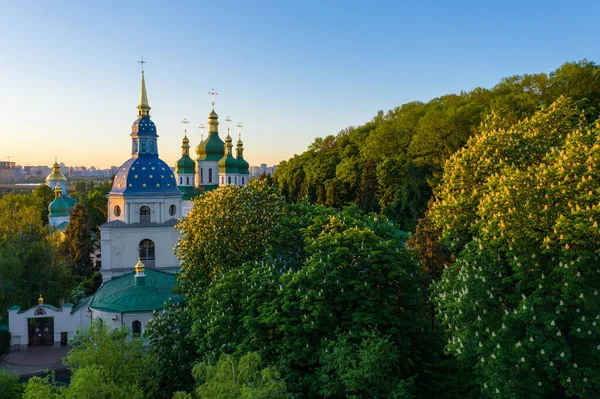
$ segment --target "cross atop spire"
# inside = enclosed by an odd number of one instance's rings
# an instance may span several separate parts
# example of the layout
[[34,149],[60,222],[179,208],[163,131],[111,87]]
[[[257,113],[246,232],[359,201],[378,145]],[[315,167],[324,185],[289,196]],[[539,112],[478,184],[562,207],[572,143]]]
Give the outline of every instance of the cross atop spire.
[[187,126],[189,123],[185,117],[184,120],[181,122],[184,126],[184,136],[187,137]]
[[212,110],[214,111],[215,100],[215,96],[218,95],[218,94],[213,87],[210,92],[207,94],[210,94],[212,99]]
[[148,99],[147,94],[144,75],[143,64],[147,62],[142,59],[138,61],[142,66],[142,74],[140,94],[140,101],[138,107],[138,117],[150,117],[149,112],[151,108],[148,103]]
[[148,62],[143,60],[143,56],[142,54],[140,61],[137,62],[140,64],[141,64],[141,72],[144,73],[144,64]]
[[241,140],[241,131],[243,127],[244,126],[240,123],[237,124],[238,132],[238,139]]
[[228,135],[229,137],[230,129],[231,121],[232,121],[230,117],[228,115],[225,119],[226,123],[227,122]]
[[203,140],[203,138],[205,127],[202,123],[199,127],[201,134],[201,143]]

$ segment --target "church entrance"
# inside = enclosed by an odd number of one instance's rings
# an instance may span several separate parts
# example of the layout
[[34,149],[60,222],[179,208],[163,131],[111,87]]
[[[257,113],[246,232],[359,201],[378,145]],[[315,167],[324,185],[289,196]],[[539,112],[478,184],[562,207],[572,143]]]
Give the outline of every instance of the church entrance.
[[54,317],[44,317],[42,318],[29,318],[28,320],[29,346],[37,346],[54,345]]

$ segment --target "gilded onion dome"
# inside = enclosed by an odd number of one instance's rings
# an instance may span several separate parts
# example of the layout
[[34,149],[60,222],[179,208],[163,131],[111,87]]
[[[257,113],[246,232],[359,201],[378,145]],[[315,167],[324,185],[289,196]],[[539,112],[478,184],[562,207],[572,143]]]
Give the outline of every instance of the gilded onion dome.
[[55,181],[65,181],[67,180],[65,176],[60,172],[60,166],[57,162],[56,158],[54,163],[52,172],[46,177],[46,182]]
[[208,114],[208,137],[197,146],[196,151],[198,161],[218,161],[223,157],[224,153],[223,149],[225,144],[219,137],[218,132],[218,116],[214,109]]

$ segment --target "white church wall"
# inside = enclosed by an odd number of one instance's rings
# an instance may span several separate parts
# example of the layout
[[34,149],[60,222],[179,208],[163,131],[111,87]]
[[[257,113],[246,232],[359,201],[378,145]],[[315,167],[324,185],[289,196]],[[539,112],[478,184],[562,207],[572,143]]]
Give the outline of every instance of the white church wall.
[[155,257],[154,266],[150,265],[145,266],[160,270],[174,273],[179,270],[179,262],[173,252],[174,246],[176,245],[179,232],[169,225],[164,227],[139,227],[105,228],[101,229],[102,233],[102,267],[101,271],[104,281],[108,281],[113,277],[125,274],[132,271],[139,258],[139,246],[141,241],[145,239],[149,239],[153,241],[155,246]]

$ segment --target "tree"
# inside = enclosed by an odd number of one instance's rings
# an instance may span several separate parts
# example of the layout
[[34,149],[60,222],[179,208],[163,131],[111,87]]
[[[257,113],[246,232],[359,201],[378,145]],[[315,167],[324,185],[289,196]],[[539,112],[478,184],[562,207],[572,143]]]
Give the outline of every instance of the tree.
[[41,216],[42,222],[45,227],[49,222],[49,212],[48,208],[51,202],[54,200],[55,196],[53,191],[50,187],[45,184],[41,184],[34,189],[32,193],[34,200],[41,210]]
[[0,370],[0,399],[16,399],[20,398],[23,390],[21,384],[19,383],[19,379],[17,375],[10,372],[6,370]]
[[95,270],[91,255],[95,249],[90,222],[86,206],[82,204],[76,204],[71,213],[70,220],[64,232],[64,240],[61,246],[61,251],[67,262],[73,271],[73,274],[84,279],[91,278]]
[[256,353],[250,352],[237,360],[227,355],[222,355],[217,364],[213,366],[202,362],[194,367],[194,375],[199,385],[196,391],[198,398],[203,399],[221,398],[226,399],[249,398],[256,399],[266,398],[281,399],[292,397],[286,391],[286,385],[275,368],[269,367],[263,368],[260,356]]
[[191,340],[192,314],[186,305],[169,302],[165,306],[161,315],[155,315],[146,328],[144,336],[150,344],[150,348],[157,363],[157,375],[158,397],[169,398],[177,391],[191,391],[194,385],[192,374],[192,369],[198,358],[196,341]]
[[398,352],[393,340],[374,331],[362,331],[358,337],[347,334],[340,334],[326,346],[326,351],[321,353],[321,361],[324,365],[318,373],[321,386],[321,394],[325,397],[339,397],[342,392],[344,397],[361,398],[412,398],[413,385],[414,379],[401,380],[396,372],[399,366],[399,362],[404,361]]
[[[64,298],[74,285],[69,272],[62,260],[58,259],[56,249],[58,245],[56,235],[50,234],[49,228],[42,225],[40,204],[31,195],[9,194],[0,198],[0,308],[5,309],[13,305],[29,308],[36,303],[41,292],[48,303],[58,303],[60,299]],[[7,320],[7,312],[1,311],[0,320]]]
[[260,259],[264,256],[266,243],[274,237],[276,227],[280,219],[283,202],[278,191],[262,182],[256,181],[245,187],[225,186],[196,198],[191,212],[177,227],[183,235],[176,248],[181,264],[181,291],[193,297],[198,293],[197,288],[205,284],[218,273],[237,266],[248,260]]
[[460,360],[471,366],[482,397],[594,397],[600,395],[600,332],[596,326],[600,321],[598,254],[600,249],[599,210],[596,193],[600,192],[597,173],[600,165],[600,126],[589,124],[572,100],[559,99],[556,103],[539,111],[531,118],[508,128],[500,128],[505,122],[492,119],[482,127],[482,132],[445,165],[443,183],[431,211],[432,221],[452,243],[457,257],[455,264],[445,270],[440,281],[435,285],[434,298],[440,322],[445,325],[448,336],[447,349]]
[[156,396],[155,373],[155,364],[153,358],[144,351],[142,338],[131,336],[126,326],[117,331],[96,322],[89,329],[79,331],[76,336],[65,362],[72,374],[70,384],[63,387],[56,384],[52,375],[43,378],[35,377],[29,380],[25,388],[24,398],[33,399],[52,398],[63,399],[139,399]]

